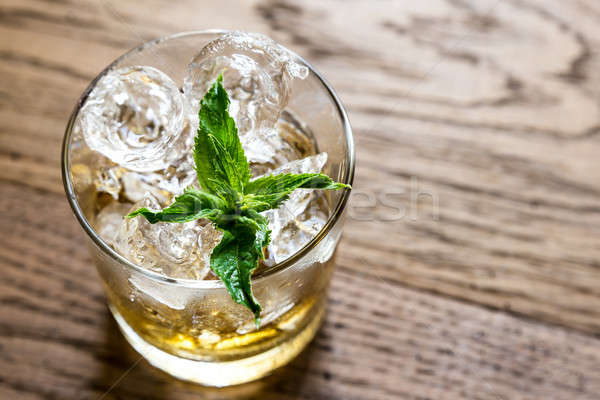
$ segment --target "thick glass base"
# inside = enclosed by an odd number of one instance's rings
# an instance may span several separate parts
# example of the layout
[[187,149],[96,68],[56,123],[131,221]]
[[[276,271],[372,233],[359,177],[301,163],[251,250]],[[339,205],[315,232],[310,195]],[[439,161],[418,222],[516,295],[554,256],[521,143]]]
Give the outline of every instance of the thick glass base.
[[324,313],[324,307],[319,307],[313,318],[304,329],[285,342],[262,353],[242,359],[223,362],[210,362],[187,359],[170,354],[152,345],[140,337],[127,323],[114,306],[110,306],[111,311],[123,334],[132,347],[152,365],[177,378],[207,386],[222,387],[251,382],[267,375],[276,369],[286,364],[299,354],[314,337],[322,321]]

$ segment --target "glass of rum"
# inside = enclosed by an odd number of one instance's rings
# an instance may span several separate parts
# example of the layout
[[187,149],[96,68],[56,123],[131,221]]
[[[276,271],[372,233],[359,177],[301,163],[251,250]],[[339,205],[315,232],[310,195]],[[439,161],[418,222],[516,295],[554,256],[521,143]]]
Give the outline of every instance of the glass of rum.
[[[110,310],[129,343],[153,365],[178,378],[210,386],[227,386],[251,381],[262,377],[291,360],[310,342],[322,322],[328,287],[332,275],[336,248],[341,235],[349,190],[323,192],[319,195],[318,208],[325,222],[306,243],[283,260],[260,266],[252,277],[253,293],[262,306],[261,323],[258,328],[251,313],[244,307],[235,303],[220,280],[169,276],[132,260],[119,252],[99,231],[99,216],[107,206],[123,207],[122,192],[109,196],[96,184],[103,172],[97,168],[98,157],[81,149],[86,145],[74,127],[88,97],[102,77],[114,69],[141,65],[150,66],[168,73],[181,89],[186,66],[198,51],[225,32],[219,31],[200,31],[179,34],[149,42],[131,50],[112,63],[92,81],[79,100],[68,123],[63,143],[62,166],[63,180],[68,200],[85,233],[93,261],[104,285]],[[285,140],[303,156],[327,152],[327,160],[322,171],[337,181],[351,185],[354,171],[354,148],[351,128],[343,106],[333,90],[317,71],[299,56],[290,52],[297,63],[308,68],[308,76],[291,82],[291,96],[280,117],[279,126]],[[110,170],[121,180],[125,174],[118,166]],[[279,237],[281,247],[292,233]]]

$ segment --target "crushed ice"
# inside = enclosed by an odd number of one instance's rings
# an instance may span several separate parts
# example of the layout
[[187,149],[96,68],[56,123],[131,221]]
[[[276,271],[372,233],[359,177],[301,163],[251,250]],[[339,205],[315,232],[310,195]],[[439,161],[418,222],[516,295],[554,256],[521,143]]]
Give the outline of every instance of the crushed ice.
[[[150,224],[143,218],[123,218],[127,213],[140,207],[159,209],[167,205],[188,186],[197,181],[192,152],[200,100],[219,73],[224,73],[224,84],[231,99],[230,112],[236,121],[242,144],[254,174],[289,172],[320,172],[327,161],[327,154],[323,153],[297,160],[303,155],[290,139],[290,126],[281,123],[280,117],[289,99],[292,79],[305,79],[309,72],[289,51],[263,35],[231,32],[209,43],[190,61],[181,94],[173,80],[161,71],[147,66],[126,67],[110,71],[99,80],[80,111],[74,130],[78,143],[79,161],[73,165],[72,174],[79,186],[106,193],[116,199],[100,210],[93,225],[100,235],[120,253],[131,261],[148,269],[174,278],[205,279],[209,274],[210,253],[222,235],[206,220],[175,224],[165,223]],[[298,189],[279,209],[265,212],[271,222],[272,242],[268,249],[267,265],[281,262],[301,248],[320,230],[327,220],[320,193]],[[78,142],[85,142],[93,154]]]

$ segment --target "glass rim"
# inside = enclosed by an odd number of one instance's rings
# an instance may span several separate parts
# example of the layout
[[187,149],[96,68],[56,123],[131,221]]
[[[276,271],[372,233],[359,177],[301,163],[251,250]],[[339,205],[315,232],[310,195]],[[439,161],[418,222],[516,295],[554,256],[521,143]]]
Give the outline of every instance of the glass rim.
[[[159,273],[147,269],[130,261],[110,246],[93,228],[81,210],[71,180],[69,168],[70,164],[69,150],[71,142],[72,129],[77,115],[97,81],[121,61],[134,53],[166,41],[183,37],[214,34],[224,34],[232,31],[223,29],[207,29],[182,32],[162,37],[142,43],[126,52],[113,61],[94,78],[80,96],[68,121],[63,140],[61,152],[61,168],[63,185],[71,208],[83,230],[102,251],[114,260],[154,280],[174,285],[184,286],[188,288],[226,288],[220,280],[199,280],[168,277]],[[313,238],[300,249],[282,262],[266,268],[252,277],[251,282],[260,280],[294,265],[310,252],[314,247],[320,243],[340,220],[350,195],[350,189],[342,189],[342,193],[326,223]],[[316,69],[303,58],[294,52],[286,48],[292,54],[310,70],[326,90],[336,109],[342,124],[347,150],[345,165],[342,176],[343,183],[351,185],[354,177],[355,161],[355,150],[352,130],[345,110],[339,98],[332,87]]]

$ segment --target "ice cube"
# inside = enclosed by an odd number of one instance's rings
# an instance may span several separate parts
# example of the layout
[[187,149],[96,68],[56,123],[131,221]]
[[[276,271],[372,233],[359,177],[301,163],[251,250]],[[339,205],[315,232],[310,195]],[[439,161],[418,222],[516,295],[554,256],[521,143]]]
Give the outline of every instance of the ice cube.
[[86,143],[91,149],[102,154],[120,166],[135,171],[153,171],[166,168],[179,154],[172,149],[181,134],[185,124],[185,117],[189,111],[184,99],[177,86],[166,74],[152,67],[146,66],[132,66],[110,71],[98,81],[86,100],[76,123],[81,132]]
[[120,203],[116,201],[113,201],[102,209],[96,217],[94,224],[94,228],[99,235],[109,244],[113,245],[116,237],[124,218],[131,206],[130,204]]
[[191,298],[189,291],[183,291],[180,287],[169,285],[162,285],[153,280],[144,278],[137,275],[133,275],[128,279],[133,289],[131,297],[132,302],[136,300],[136,292],[140,292],[148,296],[149,299],[156,304],[163,305],[175,310],[184,310]]
[[231,100],[230,112],[234,117],[241,136],[252,130],[256,131],[262,128],[273,128],[281,111],[287,103],[289,94],[289,81],[294,78],[305,78],[308,74],[308,69],[297,62],[289,51],[264,35],[240,32],[230,32],[209,43],[192,60],[188,67],[188,71],[184,81],[184,93],[195,111],[199,109],[199,102],[220,73],[224,74],[224,85],[227,90]]
[[95,165],[94,176],[93,182],[95,187],[98,192],[104,192],[110,194],[114,199],[118,199],[121,188],[121,178],[123,171],[120,167],[116,166],[104,167],[99,165]]
[[277,122],[276,129],[261,131],[256,134],[252,133],[241,138],[242,145],[250,165],[253,176],[263,175],[293,160],[310,155],[315,153],[314,142],[299,128],[281,119]]
[[88,147],[83,139],[81,129],[81,124],[77,123],[73,129],[73,139],[71,153],[71,177],[76,193],[78,193],[80,202],[83,200],[81,196],[86,192],[92,201],[96,192],[103,193],[107,193],[115,199],[118,199],[122,187],[121,182],[121,178],[125,170],[100,153],[92,150]]
[[277,129],[265,129],[249,133],[240,138],[246,157],[251,166],[261,166],[264,168],[271,169],[284,164],[298,156],[295,151],[288,142],[284,141]]
[[196,129],[192,127],[192,121],[186,120],[184,131],[172,147],[172,153],[178,155],[167,168],[158,171],[146,172],[141,172],[129,171],[123,174],[121,180],[123,188],[123,194],[127,200],[134,202],[142,200],[147,192],[156,197],[162,207],[171,203],[173,197],[183,193],[184,189],[196,182],[196,176],[195,165],[193,157],[193,146]]
[[[114,241],[114,246],[117,251],[132,262],[151,270],[173,278],[198,279],[204,279],[210,271],[209,261],[212,250],[220,241],[221,233],[215,229],[213,225],[204,219],[185,223],[162,223],[150,224],[144,217],[124,218]],[[156,210],[161,208],[157,199],[148,193],[143,199],[130,208],[130,212],[142,207]]]
[[190,62],[184,82],[184,94],[194,113],[198,111],[201,99],[220,73],[223,73],[225,87],[231,100],[230,113],[235,121],[249,163],[279,165],[282,161],[277,159],[279,154],[287,152],[292,148],[279,136],[276,124],[282,111],[287,104],[290,93],[290,81],[295,78],[304,79],[308,74],[308,69],[296,61],[294,56],[286,49],[264,35],[239,32],[230,32],[209,43]]
[[[327,208],[321,193],[308,189],[298,189],[293,192],[288,199],[277,209],[262,212],[269,220],[269,227],[272,231],[271,236],[271,242],[267,249],[268,257],[265,261],[265,265],[273,265],[283,261],[299,250],[313,238],[326,223],[328,216],[325,211]],[[290,162],[270,172],[274,174],[285,173],[317,173],[322,170],[327,160],[327,152],[319,154]]]
[[297,216],[293,218],[288,214],[288,219],[275,224],[272,237],[272,241],[268,249],[269,258],[264,264],[271,265],[284,261],[298,251],[312,239],[323,227],[327,221],[326,204],[322,194],[315,192],[310,195],[309,203],[307,208]]

